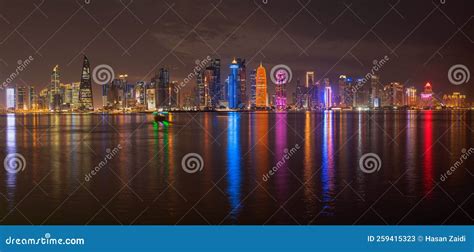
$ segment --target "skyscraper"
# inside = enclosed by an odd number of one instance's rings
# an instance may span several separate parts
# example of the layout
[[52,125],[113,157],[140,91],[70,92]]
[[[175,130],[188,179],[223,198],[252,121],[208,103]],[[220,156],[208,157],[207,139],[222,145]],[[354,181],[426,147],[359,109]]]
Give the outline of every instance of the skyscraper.
[[239,89],[240,87],[238,86],[239,82],[238,83],[239,78],[238,73],[239,75],[239,65],[236,59],[234,58],[230,65],[230,71],[228,87],[228,107],[231,109],[237,109],[239,105]]
[[19,110],[26,110],[27,108],[26,104],[27,100],[26,93],[26,87],[24,86],[18,86],[17,89],[17,98],[16,109]]
[[37,109],[37,98],[34,86],[29,86],[29,91],[28,89],[29,95],[29,104],[28,108],[31,110],[33,110]]
[[310,71],[306,72],[305,91],[305,97],[303,107],[306,109],[310,109],[311,107],[311,103],[313,99],[312,97],[314,92],[313,89],[314,83],[314,76],[315,76],[314,72]]
[[332,90],[329,79],[327,78],[325,78],[324,81],[325,85],[324,90],[324,107],[325,109],[329,109],[333,106],[332,91]]
[[218,107],[220,101],[224,101],[225,100],[225,96],[223,87],[221,83],[221,64],[220,59],[213,59],[211,62],[211,66],[213,73],[213,81],[211,87],[211,104],[213,108]]
[[237,60],[239,68],[238,69],[238,75],[239,95],[239,99],[238,103],[240,108],[241,107],[245,108],[248,106],[248,102],[246,86],[247,86],[246,75],[246,63],[245,59],[242,59],[238,58]]
[[58,110],[60,109],[61,99],[59,87],[60,85],[60,72],[59,67],[57,64],[53,69],[51,76],[50,89],[50,98],[49,103],[50,101],[49,108],[51,110]]
[[266,70],[263,66],[261,62],[260,65],[257,69],[256,72],[256,107],[259,108],[265,108],[268,106],[267,89],[267,81]]
[[6,106],[7,110],[15,110],[16,108],[16,89],[12,87],[6,89]]
[[256,69],[252,69],[254,70],[251,70],[249,75],[250,79],[250,106],[253,110],[256,106]]
[[93,111],[94,109],[93,103],[92,86],[91,81],[90,64],[88,58],[84,55],[82,71],[81,76],[80,91],[79,95],[80,109],[82,110],[89,111]]
[[406,90],[406,105],[410,107],[416,107],[417,105],[417,92],[416,88],[412,87],[408,87]]
[[286,88],[287,81],[288,79],[287,72],[282,70],[278,70],[274,73],[276,82],[275,85],[275,106],[277,110],[285,110],[287,105]]
[[157,103],[158,108],[169,109],[169,92],[168,94],[170,84],[170,80],[169,73],[168,69],[164,68],[161,68],[159,72],[156,95],[157,100],[156,105]]
[[305,86],[301,85],[301,83],[300,79],[297,79],[296,81],[295,100],[295,106],[297,109],[301,109],[304,107],[305,101]]

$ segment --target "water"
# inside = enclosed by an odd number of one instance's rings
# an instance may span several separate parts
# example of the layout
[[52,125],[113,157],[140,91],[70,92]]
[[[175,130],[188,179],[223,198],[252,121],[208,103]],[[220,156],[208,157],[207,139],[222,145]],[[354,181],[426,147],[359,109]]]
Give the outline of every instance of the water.
[[[0,172],[0,224],[457,224],[472,224],[472,183],[474,156],[462,159],[463,150],[474,147],[472,112],[422,112],[337,113],[174,113],[170,115],[173,123],[168,129],[156,128],[150,123],[153,115],[4,115],[0,117],[0,158],[17,152],[24,157],[26,166],[17,173]],[[360,168],[359,159],[368,152],[380,156],[381,168],[365,174]],[[203,167],[190,174],[183,170],[182,158],[189,153],[202,155]],[[443,181],[439,177],[461,159],[463,163]],[[86,181],[85,177],[95,167],[100,169]],[[268,175],[273,166],[276,170],[273,175]]]

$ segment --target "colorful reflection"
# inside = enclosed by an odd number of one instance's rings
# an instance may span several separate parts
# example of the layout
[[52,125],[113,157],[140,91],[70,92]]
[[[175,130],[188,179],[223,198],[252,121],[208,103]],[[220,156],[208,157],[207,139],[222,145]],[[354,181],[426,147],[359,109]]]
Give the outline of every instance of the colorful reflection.
[[230,112],[228,118],[227,143],[227,177],[228,183],[227,192],[229,196],[230,204],[231,207],[230,218],[234,220],[237,219],[239,213],[241,208],[240,200],[241,194],[241,162],[240,139],[240,117],[239,113],[235,112]]
[[321,171],[322,194],[323,208],[327,211],[325,211],[327,215],[329,210],[334,206],[331,203],[333,202],[335,177],[334,154],[334,150],[333,117],[333,111],[328,111],[324,113],[323,122],[323,133],[322,156],[322,161],[323,163]]
[[[425,195],[431,191],[433,186],[433,143],[433,111],[425,111],[424,130],[424,156],[423,173],[423,177],[424,193]],[[430,195],[427,196],[430,197]]]

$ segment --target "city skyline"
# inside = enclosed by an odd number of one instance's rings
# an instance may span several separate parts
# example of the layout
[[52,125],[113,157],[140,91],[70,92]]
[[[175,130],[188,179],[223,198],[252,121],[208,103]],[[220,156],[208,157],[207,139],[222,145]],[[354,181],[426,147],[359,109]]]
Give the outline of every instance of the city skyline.
[[[82,64],[82,54],[89,55],[94,66],[101,64],[110,64],[117,73],[126,73],[133,83],[150,80],[162,66],[173,72],[172,79],[179,82],[193,69],[194,61],[209,56],[229,63],[235,56],[247,59],[247,69],[255,69],[261,60],[268,66],[283,64],[289,65],[293,71],[294,77],[287,94],[294,92],[296,79],[304,80],[305,71],[315,71],[316,79],[329,78],[334,79],[343,74],[356,77],[369,71],[373,61],[388,55],[391,60],[384,68],[380,75],[384,82],[401,82],[421,89],[426,82],[434,83],[441,92],[448,93],[458,90],[473,97],[472,85],[453,86],[448,82],[447,73],[450,66],[457,64],[472,65],[472,58],[463,52],[472,48],[472,34],[467,12],[452,12],[459,5],[470,6],[471,2],[441,4],[428,1],[421,3],[390,2],[370,3],[371,8],[367,11],[362,4],[345,5],[341,2],[329,3],[309,3],[297,19],[291,19],[301,7],[298,3],[292,4],[275,1],[267,3],[240,2],[239,8],[232,8],[236,18],[230,18],[221,13],[229,13],[232,4],[204,2],[191,11],[196,15],[188,15],[191,10],[185,3],[179,1],[172,5],[151,2],[149,8],[131,3],[128,10],[119,2],[113,1],[109,4],[98,2],[77,6],[59,2],[55,4],[43,3],[38,7],[56,11],[59,15],[46,18],[41,16],[41,12],[30,5],[2,3],[5,8],[23,17],[22,12],[33,11],[40,26],[36,30],[34,23],[24,26],[16,35],[13,24],[21,22],[7,13],[0,13],[7,21],[0,31],[7,37],[0,45],[2,49],[0,73],[4,80],[13,71],[17,61],[32,55],[35,59],[15,82],[39,87],[49,84],[49,74],[44,74],[57,64],[61,66],[64,83],[79,82],[77,70]],[[153,15],[149,13],[154,7],[166,7],[167,12]],[[100,102],[100,88],[93,84],[94,100]],[[274,30],[276,37],[264,36],[264,29]],[[430,27],[424,26],[421,17],[430,17]],[[63,29],[58,25],[67,20],[69,29]],[[378,28],[366,34],[366,25]],[[228,76],[229,70],[223,67],[222,76]],[[200,25],[195,28],[189,23],[196,23],[202,19]],[[380,23],[376,23],[384,14],[388,15]],[[87,24],[87,29],[80,28],[79,23]],[[412,15],[415,9],[424,15]],[[444,32],[433,32],[433,27]],[[213,4],[218,7],[210,13]],[[314,30],[306,29],[308,23]],[[21,55],[17,53],[19,48],[23,49]],[[71,13],[76,15],[68,19]],[[284,30],[277,30],[284,25]]]

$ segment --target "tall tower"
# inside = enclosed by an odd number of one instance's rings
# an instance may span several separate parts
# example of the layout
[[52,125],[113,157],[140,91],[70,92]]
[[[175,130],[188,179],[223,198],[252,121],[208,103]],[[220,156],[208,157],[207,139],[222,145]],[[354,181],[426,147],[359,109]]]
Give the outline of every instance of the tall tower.
[[250,106],[251,108],[255,108],[256,106],[256,69],[254,69],[250,71]]
[[88,58],[84,55],[82,71],[80,86],[79,91],[79,97],[80,109],[83,110],[93,111],[94,109],[93,103],[92,86],[91,81],[90,64]]
[[256,74],[256,107],[259,108],[265,108],[268,106],[267,101],[267,83],[266,70],[263,66],[261,62],[260,65],[257,69]]
[[305,92],[306,93],[303,106],[306,109],[310,109],[311,107],[311,103],[313,99],[313,89],[315,74],[313,71],[309,71],[307,72],[306,73]]
[[246,79],[246,66],[245,64],[246,62],[244,58],[243,60],[239,58],[237,60],[239,68],[238,69],[238,75],[239,95],[239,102],[238,100],[239,105],[244,105],[242,106],[247,107],[248,103],[246,87],[247,84]]
[[60,104],[61,104],[59,88],[60,84],[60,76],[59,67],[57,64],[53,69],[51,76],[50,89],[50,97],[49,106],[50,110],[59,110]]
[[170,84],[169,71],[165,68],[161,68],[159,72],[156,95],[157,93],[157,101],[156,103],[158,107],[166,109],[169,109],[169,99],[168,92]]
[[228,105],[230,109],[234,109],[238,108],[239,102],[239,94],[238,90],[239,90],[238,84],[238,80],[239,76],[238,77],[239,69],[239,65],[236,59],[234,58],[230,65],[230,71],[228,87]]

